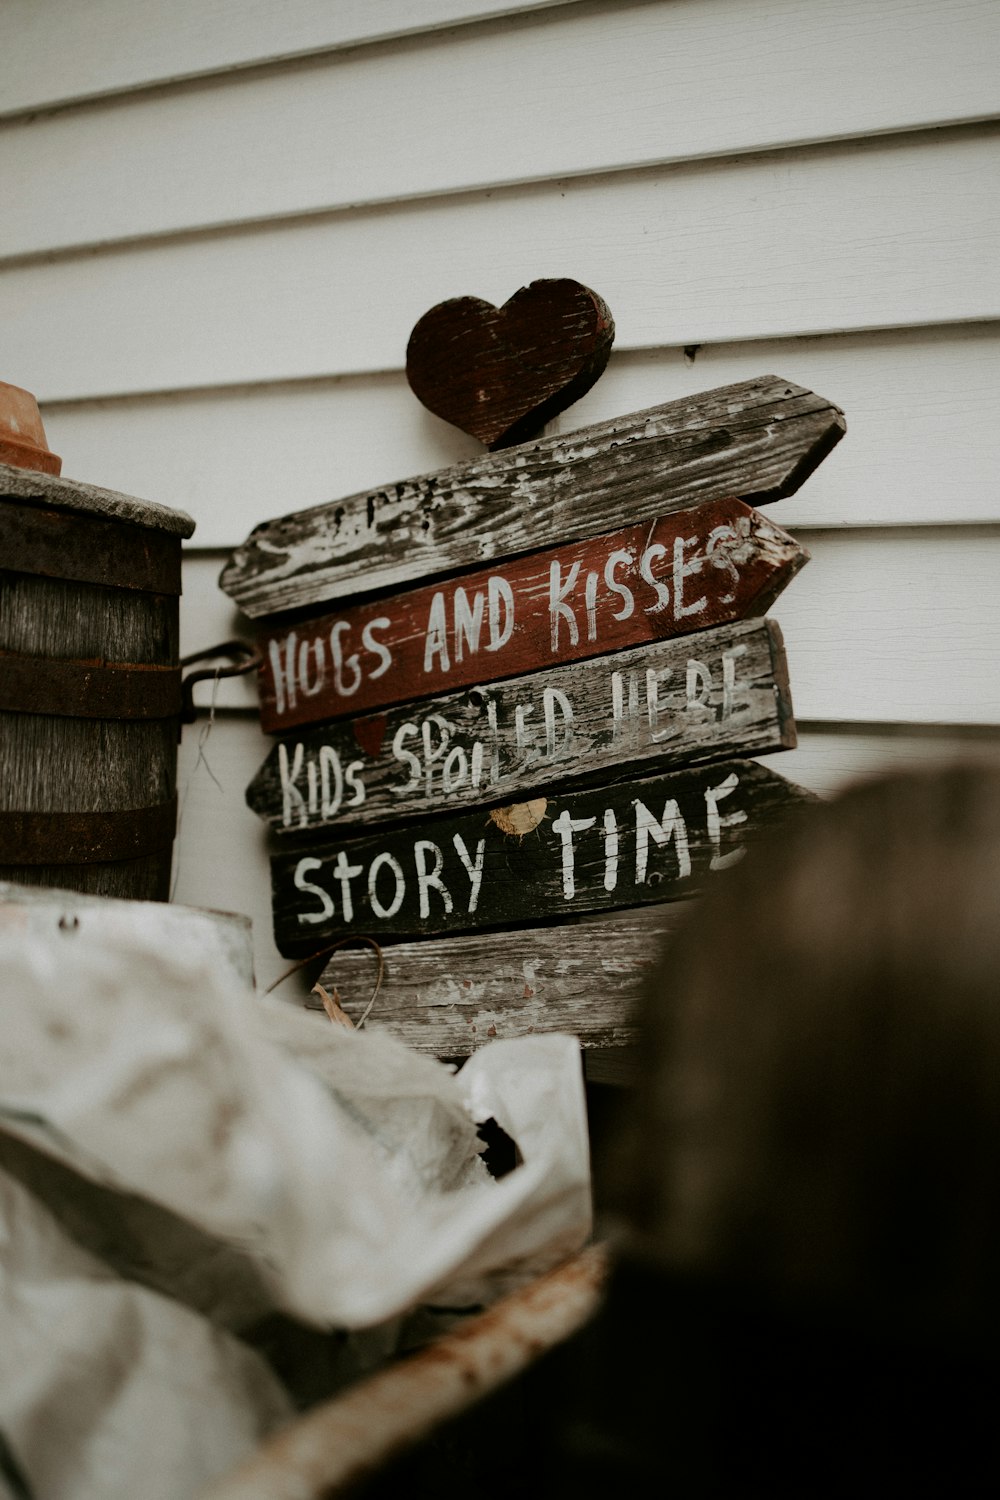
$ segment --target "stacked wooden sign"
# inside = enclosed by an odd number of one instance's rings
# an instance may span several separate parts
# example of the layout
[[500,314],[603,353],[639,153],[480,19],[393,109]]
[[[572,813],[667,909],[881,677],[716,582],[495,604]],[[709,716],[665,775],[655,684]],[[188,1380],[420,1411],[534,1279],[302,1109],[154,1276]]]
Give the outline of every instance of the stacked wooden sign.
[[[277,741],[247,792],[248,803],[271,827],[274,936],[282,953],[297,958],[350,938],[374,939],[384,954],[384,979],[372,1014],[412,1045],[442,1057],[464,1057],[491,1037],[565,1029],[598,1048],[631,1042],[630,1003],[682,899],[696,895],[709,873],[736,861],[753,830],[810,795],[749,758],[795,745],[795,733],[781,633],[764,612],[808,558],[804,548],[756,508],[797,490],[846,430],[842,412],[826,399],[776,376],[764,376],[567,434],[518,445],[466,464],[265,522],[229,559],[219,583],[244,611],[259,620],[261,724]],[[338,947],[323,978],[355,1019],[371,995],[376,968],[370,944]]]

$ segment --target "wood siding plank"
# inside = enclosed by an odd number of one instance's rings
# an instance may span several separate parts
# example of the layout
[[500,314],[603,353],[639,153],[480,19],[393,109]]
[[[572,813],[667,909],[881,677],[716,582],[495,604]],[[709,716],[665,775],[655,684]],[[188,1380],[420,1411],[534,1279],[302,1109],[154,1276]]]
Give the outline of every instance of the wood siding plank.
[[6,368],[41,401],[399,369],[411,327],[428,308],[447,297],[471,293],[501,304],[521,286],[552,271],[573,276],[603,296],[615,317],[619,350],[1000,317],[1000,195],[996,128],[985,126],[931,134],[554,183],[140,246],[108,253],[11,266],[0,280],[0,326],[4,327]]
[[[1000,9],[990,0],[954,0],[946,7],[917,0],[875,5],[868,0],[757,0],[752,26],[745,25],[745,0],[678,0],[657,6],[563,7],[497,28],[475,27],[391,48],[360,49],[298,66],[145,95],[0,125],[0,178],[5,184],[3,256],[13,256],[215,226],[524,182],[972,121],[1000,115]],[[122,192],[122,183],[156,182],[156,192]]]
[[563,0],[460,0],[390,0],[283,0],[279,6],[268,0],[172,0],[168,8],[150,0],[48,0],[6,0],[0,15],[0,51],[4,112],[19,111],[283,59],[374,42],[393,37],[544,8]]
[[[1000,325],[990,323],[770,342],[702,346],[692,358],[678,348],[615,354],[597,386],[547,429],[564,432],[776,368],[812,390],[827,392],[846,413],[850,434],[792,499],[772,504],[769,517],[800,532],[810,526],[953,524],[1000,520],[1000,422]],[[187,510],[197,521],[194,546],[230,549],[265,517],[287,510],[293,496],[303,507],[481,456],[480,444],[432,416],[416,401],[401,374],[46,406],[42,411],[51,447],[64,456],[64,473],[87,477],[126,493],[155,496]]]

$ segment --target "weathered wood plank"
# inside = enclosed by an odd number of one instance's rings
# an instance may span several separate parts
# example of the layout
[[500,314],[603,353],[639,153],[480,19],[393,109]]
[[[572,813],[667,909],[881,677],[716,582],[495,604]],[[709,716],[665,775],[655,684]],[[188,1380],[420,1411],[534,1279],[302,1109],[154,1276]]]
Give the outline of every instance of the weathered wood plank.
[[813,796],[750,760],[731,760],[566,795],[560,791],[507,808],[436,819],[422,825],[340,842],[323,841],[271,859],[274,934],[278,949],[289,956],[316,951],[348,934],[360,933],[380,940],[517,925],[588,912],[680,899],[697,891],[710,872],[735,861],[756,829]]
[[[397,944],[383,951],[384,975],[367,1024],[386,1028],[414,1049],[441,1057],[464,1057],[493,1039],[560,1030],[576,1035],[584,1047],[628,1047],[638,1040],[632,1012],[640,990],[663,945],[693,904],[685,900],[547,927],[502,934],[490,933]],[[344,1010],[356,1024],[370,1001],[377,974],[377,958],[369,946],[340,948],[325,965],[319,981],[330,991],[335,987]]]
[[786,532],[740,501],[723,499],[580,543],[570,544],[380,600],[350,606],[334,615],[263,631],[257,638],[263,662],[258,678],[262,728],[270,732],[368,710],[666,638],[763,613],[808,558],[808,553]]
[[731,494],[757,505],[793,494],[845,433],[843,412],[825,398],[776,376],[767,375],[526,445],[473,462],[261,523],[229,558],[218,582],[248,616],[259,616],[335,600],[350,592],[373,591],[550,545],[595,537],[619,517],[635,523]]
[[610,775],[629,764],[641,774],[684,762],[792,748],[796,740],[784,651],[779,627],[772,620],[750,620],[548,671],[399,707],[384,714],[328,725],[279,741],[247,789],[246,802],[278,835],[348,825],[369,825],[419,814],[520,798],[556,777],[562,787]]

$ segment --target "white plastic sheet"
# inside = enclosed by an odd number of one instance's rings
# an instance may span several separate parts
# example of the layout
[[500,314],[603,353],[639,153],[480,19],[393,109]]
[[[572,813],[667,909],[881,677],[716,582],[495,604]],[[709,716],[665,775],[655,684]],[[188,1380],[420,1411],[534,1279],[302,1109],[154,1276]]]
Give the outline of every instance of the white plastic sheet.
[[[158,1401],[152,1373],[167,1359],[195,1408],[199,1385],[234,1405],[233,1423],[212,1406],[213,1462],[229,1461],[282,1415],[282,1397],[253,1354],[234,1364],[226,1333],[274,1309],[318,1327],[376,1331],[425,1304],[458,1307],[489,1302],[581,1247],[591,1233],[588,1139],[578,1043],[554,1034],[491,1043],[456,1073],[376,1030],[354,1032],[332,1025],[324,1015],[248,991],[200,951],[125,933],[116,945],[93,943],[70,929],[42,943],[36,934],[0,921],[0,1136],[65,1171],[97,1197],[85,1205],[93,1246],[95,1214],[117,1219],[116,1274],[68,1240],[66,1228],[20,1186],[4,1178],[2,1260],[15,1307],[28,1262],[19,1247],[29,1233],[41,1247],[38,1294],[57,1293],[69,1274],[86,1310],[114,1289],[142,1305],[141,1336],[127,1361],[118,1335],[93,1339],[92,1360],[116,1370],[112,1406],[139,1412]],[[36,1500],[92,1500],[161,1493],[126,1484],[132,1450],[120,1424],[108,1429],[99,1379],[93,1385],[91,1448],[76,1398],[55,1400],[67,1377],[52,1346],[47,1389],[44,1345],[28,1387],[6,1334],[0,1354],[0,1431],[16,1411],[15,1456],[36,1411],[58,1446],[64,1423],[73,1423],[74,1452],[86,1454],[74,1486],[40,1488]],[[523,1161],[500,1181],[488,1175],[475,1125],[491,1115],[516,1142]],[[146,1307],[154,1303],[203,1329],[205,1353],[165,1331]],[[205,1464],[179,1464],[164,1492],[180,1500],[206,1481]],[[141,1421],[130,1436],[137,1453],[150,1441]],[[91,1263],[58,1269],[66,1251]],[[88,1310],[81,1315],[81,1342],[91,1337]]]

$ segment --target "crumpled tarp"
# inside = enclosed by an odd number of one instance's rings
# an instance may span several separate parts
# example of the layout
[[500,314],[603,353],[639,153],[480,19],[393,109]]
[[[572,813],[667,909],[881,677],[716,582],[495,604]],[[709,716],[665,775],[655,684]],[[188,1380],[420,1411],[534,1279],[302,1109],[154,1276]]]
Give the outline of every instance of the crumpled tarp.
[[[416,1053],[377,1028],[350,1032],[317,1013],[250,991],[201,952],[126,934],[114,945],[87,942],[72,928],[45,942],[13,921],[0,923],[0,1280],[5,1326],[0,1355],[0,1492],[23,1478],[35,1500],[181,1500],[249,1451],[290,1409],[290,1399],[268,1364],[242,1337],[269,1316],[286,1317],[317,1330],[354,1330],[368,1360],[389,1356],[400,1322],[424,1307],[458,1309],[488,1303],[579,1249],[592,1230],[586,1111],[577,1040],[558,1033],[490,1043],[458,1070]],[[517,1142],[520,1165],[498,1181],[486,1171],[477,1124],[491,1117]],[[162,1412],[163,1443],[151,1436],[152,1412]]]

